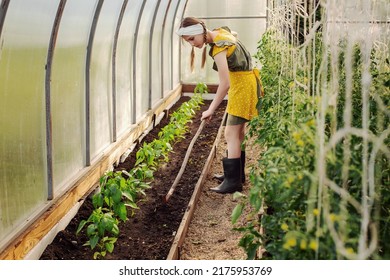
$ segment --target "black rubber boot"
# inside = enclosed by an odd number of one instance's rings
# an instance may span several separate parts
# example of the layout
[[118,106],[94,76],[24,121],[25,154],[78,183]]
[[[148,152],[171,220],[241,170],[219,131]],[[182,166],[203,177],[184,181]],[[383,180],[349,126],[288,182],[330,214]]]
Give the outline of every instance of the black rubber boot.
[[[241,151],[241,182],[244,183],[245,183],[245,161],[246,163],[245,155],[245,151]],[[224,179],[224,174],[216,174],[212,177],[222,182]]]
[[[214,178],[221,182],[224,180],[224,175],[223,173],[221,174],[214,174],[213,178]],[[226,157],[228,157],[228,150],[226,150]]]
[[233,193],[237,191],[240,192],[242,191],[241,174],[241,159],[239,158],[230,159],[228,158],[223,158],[224,179],[222,183],[218,186],[209,190],[220,193]]

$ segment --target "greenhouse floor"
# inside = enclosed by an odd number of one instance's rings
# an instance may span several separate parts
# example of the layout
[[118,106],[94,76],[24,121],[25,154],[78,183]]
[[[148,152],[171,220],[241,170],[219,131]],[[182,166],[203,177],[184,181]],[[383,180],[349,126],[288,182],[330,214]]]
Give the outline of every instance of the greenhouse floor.
[[[180,259],[187,260],[229,260],[246,259],[246,253],[242,248],[238,246],[242,233],[233,230],[233,226],[231,222],[231,215],[234,208],[237,204],[237,201],[233,199],[233,195],[222,195],[208,190],[218,184],[217,180],[213,179],[213,174],[220,174],[223,172],[221,159],[226,155],[226,144],[222,137],[217,149],[216,157],[203,186],[201,194],[198,201],[196,209],[187,233],[186,238],[181,249],[181,254]],[[246,150],[246,182],[243,187],[243,192],[245,195],[250,187],[249,174],[251,166],[256,163],[256,158],[258,158],[258,152],[256,146],[251,144],[251,139],[249,139]],[[246,215],[242,215],[242,218],[234,226],[243,226],[242,222]]]

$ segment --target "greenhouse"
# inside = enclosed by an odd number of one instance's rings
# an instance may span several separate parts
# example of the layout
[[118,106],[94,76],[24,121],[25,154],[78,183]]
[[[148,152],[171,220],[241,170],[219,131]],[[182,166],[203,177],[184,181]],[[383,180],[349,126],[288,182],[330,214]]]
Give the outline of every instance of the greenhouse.
[[[177,260],[182,259],[315,260],[390,260],[390,57],[390,0],[97,0],[0,0],[0,260],[99,259]],[[256,88],[256,113],[247,118],[233,113],[233,99],[249,103],[246,97],[235,98],[236,83],[248,89],[248,78],[234,73],[250,73]],[[243,127],[245,138],[240,140],[241,155],[234,159],[231,136],[232,127]],[[245,71],[230,68],[233,59],[247,54]],[[220,41],[206,41],[217,29],[226,48],[219,53]],[[189,16],[203,23],[184,25]],[[213,108],[212,119],[204,116]],[[223,176],[218,178],[213,174],[222,172]]]

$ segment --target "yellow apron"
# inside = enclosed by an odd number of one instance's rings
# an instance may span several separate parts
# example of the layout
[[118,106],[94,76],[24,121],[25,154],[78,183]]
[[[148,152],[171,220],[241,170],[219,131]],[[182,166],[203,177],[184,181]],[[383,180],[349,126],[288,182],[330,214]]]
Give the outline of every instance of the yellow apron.
[[230,80],[230,88],[228,92],[228,96],[227,113],[236,116],[249,120],[250,120],[258,115],[257,105],[259,97],[263,95],[262,88],[260,81],[260,77],[259,70],[255,68],[255,69],[248,71],[229,72]]

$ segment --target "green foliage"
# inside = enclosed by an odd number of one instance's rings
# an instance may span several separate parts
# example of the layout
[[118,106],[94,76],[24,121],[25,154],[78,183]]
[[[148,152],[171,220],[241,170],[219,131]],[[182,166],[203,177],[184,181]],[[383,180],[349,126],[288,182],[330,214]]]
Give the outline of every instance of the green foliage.
[[[251,172],[252,187],[246,199],[239,202],[232,214],[232,222],[235,223],[243,212],[244,207],[250,207],[246,225],[235,229],[243,233],[239,245],[246,250],[248,259],[257,258],[256,252],[262,245],[268,253],[262,258],[281,259],[331,259],[352,258],[358,250],[361,224],[361,213],[338,193],[324,188],[319,198],[319,173],[326,171],[326,177],[331,179],[335,185],[344,187],[355,201],[360,201],[362,196],[364,139],[356,135],[352,135],[339,142],[325,154],[325,166],[320,169],[318,165],[318,144],[321,136],[326,143],[336,131],[345,127],[345,114],[347,83],[345,60],[345,46],[340,44],[340,53],[337,77],[332,77],[330,59],[326,75],[322,75],[325,83],[333,79],[338,81],[339,93],[333,107],[329,105],[325,118],[324,131],[318,130],[319,106],[322,100],[316,91],[324,90],[320,84],[313,86],[310,80],[319,76],[321,62],[325,57],[322,49],[321,34],[317,34],[314,45],[316,49],[312,58],[315,62],[312,70],[294,66],[293,56],[300,51],[288,44],[278,31],[270,29],[263,36],[255,56],[261,64],[261,77],[265,92],[259,116],[251,121],[249,135],[255,138],[255,142],[261,149],[257,166]],[[389,115],[383,114],[390,106],[390,68],[389,61],[377,60],[375,50],[372,54],[370,71],[372,82],[368,98],[369,128],[373,135],[386,135],[385,131],[390,125]],[[390,223],[389,158],[379,152],[375,157],[376,187],[377,199],[373,204],[373,220],[379,230],[377,251],[371,258],[389,258]],[[352,51],[351,126],[361,128],[364,122],[362,92],[362,57],[359,47],[354,47]],[[331,230],[336,230],[345,245],[345,251],[341,254],[336,245]],[[374,154],[374,144],[369,142],[367,154]],[[383,141],[383,145],[389,147],[390,141],[388,134]],[[320,207],[319,201],[327,205]],[[260,234],[260,226],[264,232]]]
[[208,88],[206,84],[204,83],[198,83],[195,88],[194,91],[195,94],[199,94],[196,96],[201,96],[201,94],[208,93]]
[[170,123],[163,128],[159,134],[159,138],[149,143],[144,143],[142,147],[137,151],[134,167],[129,171],[106,172],[99,180],[99,191],[92,196],[92,202],[94,209],[88,219],[80,222],[76,234],[80,234],[86,226],[86,233],[89,239],[84,245],[89,247],[96,252],[94,254],[94,259],[104,258],[107,253],[112,253],[119,234],[119,221],[125,222],[128,218],[134,214],[134,210],[139,209],[137,202],[141,196],[146,196],[145,190],[150,188],[150,182],[154,180],[153,173],[161,162],[167,162],[169,152],[172,151],[174,142],[183,138],[188,129],[187,125],[191,120],[195,113],[203,102],[202,93],[207,92],[207,88],[204,84],[200,84],[197,88],[198,92],[187,102],[183,103],[179,109],[171,114]]
[[116,242],[118,234],[119,234],[118,221],[114,216],[114,213],[105,209],[101,207],[96,207],[93,211],[88,220],[81,221],[76,232],[78,235],[87,224],[88,225],[86,232],[89,239],[84,245],[89,246],[93,251],[96,247],[98,249],[94,256],[95,259],[103,257],[107,254],[107,252],[111,253],[114,248],[114,243]]

